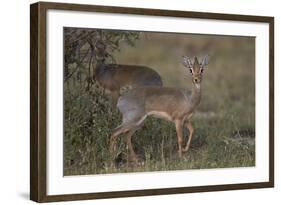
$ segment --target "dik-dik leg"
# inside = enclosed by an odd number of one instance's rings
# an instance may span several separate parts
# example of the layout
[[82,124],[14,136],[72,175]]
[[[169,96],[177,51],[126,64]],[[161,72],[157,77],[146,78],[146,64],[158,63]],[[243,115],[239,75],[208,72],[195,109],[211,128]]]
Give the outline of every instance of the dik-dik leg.
[[183,139],[183,124],[182,120],[176,120],[175,122],[177,135],[178,141],[178,153],[180,158],[182,158],[182,153],[183,149],[182,151]]
[[[127,142],[128,148],[134,159],[135,157],[136,159],[136,155],[133,149],[131,142],[131,137],[133,134],[142,123],[141,124],[141,120],[145,120],[144,119],[137,117],[135,119],[128,123],[128,122],[122,124],[118,127],[115,129],[110,138],[110,151],[113,158],[116,156],[114,156],[116,153],[116,140],[119,135],[124,133],[128,132],[127,137]],[[124,119],[123,122],[125,121]]]
[[183,152],[187,152],[190,146],[193,135],[194,129],[190,121],[187,121],[186,125],[189,131],[189,136],[188,141],[184,149],[183,148]]
[[110,138],[110,141],[109,150],[113,158],[114,158],[114,156],[116,153],[116,140],[119,135],[128,131],[129,129],[126,127],[122,125],[118,127],[117,127],[112,134]]
[[128,161],[132,161],[137,162],[138,160],[137,156],[134,151],[133,148],[131,140],[132,135],[134,134],[135,130],[130,130],[132,131],[129,131],[126,137],[128,150]]
[[118,101],[119,95],[120,97],[119,89],[117,90],[111,91],[112,105],[114,107],[116,107]]

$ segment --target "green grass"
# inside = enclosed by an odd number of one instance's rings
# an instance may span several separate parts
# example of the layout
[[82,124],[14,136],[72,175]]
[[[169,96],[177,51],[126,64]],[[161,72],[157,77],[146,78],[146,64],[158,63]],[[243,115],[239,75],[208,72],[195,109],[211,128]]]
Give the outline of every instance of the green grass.
[[[185,159],[179,159],[177,155],[177,139],[174,124],[163,120],[150,117],[146,120],[144,126],[134,134],[132,139],[135,151],[145,161],[143,166],[131,166],[126,162],[127,154],[125,139],[122,135],[118,140],[118,156],[115,162],[115,166],[111,166],[112,161],[109,152],[109,138],[113,129],[121,123],[121,117],[117,110],[111,106],[110,98],[104,93],[103,89],[94,84],[88,93],[79,81],[65,83],[64,90],[64,175],[81,175],[115,173],[153,171],[222,168],[255,166],[255,90],[254,39],[245,37],[237,38],[231,37],[193,35],[178,35],[146,34],[137,43],[135,47],[130,47],[122,44],[121,52],[114,54],[118,63],[131,64],[140,64],[149,66],[158,71],[164,80],[165,86],[182,87],[191,87],[190,79],[180,63],[182,54],[195,55],[205,53],[211,53],[210,65],[204,74],[201,103],[192,118],[195,131],[190,150],[184,154]],[[188,131],[184,129],[185,141],[187,140]]]
[[[102,130],[105,132],[104,137],[95,135],[100,138],[91,142],[86,140],[86,146],[74,164],[65,166],[64,173],[66,175],[99,174],[125,172],[150,171],[180,170],[189,169],[223,168],[230,167],[246,167],[255,165],[255,155],[254,130],[250,127],[244,127],[240,129],[235,128],[232,124],[238,123],[239,117],[231,115],[222,116],[218,117],[214,116],[201,118],[194,115],[195,135],[192,142],[190,150],[184,155],[186,159],[179,159],[177,155],[177,146],[175,129],[173,124],[159,119],[150,118],[146,121],[144,126],[134,135],[133,140],[134,147],[138,155],[144,159],[144,166],[132,167],[126,163],[126,157],[127,153],[124,139],[121,136],[118,144],[120,155],[116,162],[116,167],[111,167],[111,159],[108,153],[108,138],[110,131]],[[185,129],[185,135],[189,134]]]

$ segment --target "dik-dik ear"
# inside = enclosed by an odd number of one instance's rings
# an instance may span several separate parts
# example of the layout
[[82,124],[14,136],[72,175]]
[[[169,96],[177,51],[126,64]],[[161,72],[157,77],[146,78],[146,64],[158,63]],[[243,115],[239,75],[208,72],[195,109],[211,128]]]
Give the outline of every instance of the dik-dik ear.
[[205,66],[209,64],[209,58],[210,56],[208,54],[204,56],[201,63],[202,66]]
[[200,64],[200,71],[202,74],[205,68],[209,63],[209,55],[208,54],[204,56],[201,63]]
[[190,58],[186,56],[182,56],[183,60],[183,65],[188,68],[192,68],[192,63]]
[[183,62],[182,62],[185,67],[189,69],[190,73],[193,73],[193,65],[192,67],[193,64],[191,60],[188,56],[182,56],[183,60]]

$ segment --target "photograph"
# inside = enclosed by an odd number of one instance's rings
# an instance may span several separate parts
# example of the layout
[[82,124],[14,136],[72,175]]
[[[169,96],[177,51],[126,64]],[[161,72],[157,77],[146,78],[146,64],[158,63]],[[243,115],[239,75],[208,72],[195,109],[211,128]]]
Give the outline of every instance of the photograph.
[[256,163],[255,116],[255,61],[256,57],[255,36],[241,36],[205,34],[123,30],[75,27],[63,27],[63,176],[131,173],[144,172],[162,172],[186,170],[217,169],[255,167]]

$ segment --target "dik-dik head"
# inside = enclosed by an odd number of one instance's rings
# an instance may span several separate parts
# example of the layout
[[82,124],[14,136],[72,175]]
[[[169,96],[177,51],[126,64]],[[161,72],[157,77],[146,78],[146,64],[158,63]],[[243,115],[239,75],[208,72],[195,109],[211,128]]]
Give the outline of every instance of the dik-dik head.
[[192,80],[193,84],[197,87],[199,87],[203,77],[203,73],[205,68],[208,63],[208,59],[209,57],[207,54],[203,59],[201,63],[200,64],[197,57],[194,58],[194,62],[188,57],[187,56],[183,56],[183,65],[187,68],[188,68],[192,76]]

